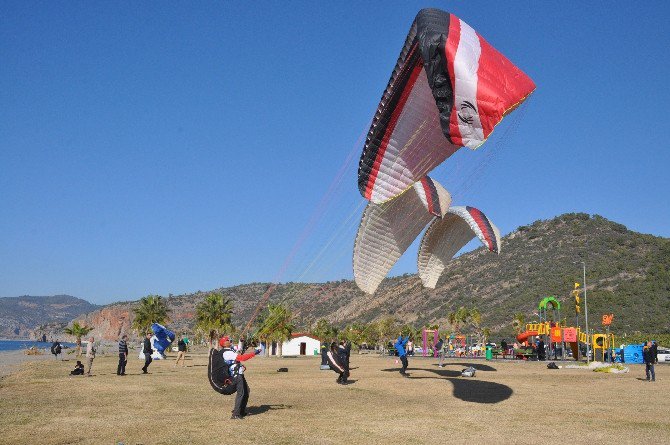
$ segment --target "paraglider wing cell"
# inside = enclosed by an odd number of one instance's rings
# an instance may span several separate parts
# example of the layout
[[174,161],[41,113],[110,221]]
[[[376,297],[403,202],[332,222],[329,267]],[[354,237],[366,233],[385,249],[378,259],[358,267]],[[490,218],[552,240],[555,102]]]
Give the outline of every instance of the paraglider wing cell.
[[424,286],[430,288],[435,288],[438,280],[449,262],[460,249],[476,236],[491,252],[500,253],[500,238],[499,231],[481,211],[472,207],[451,207],[444,218],[435,220],[426,231],[422,239],[418,256],[418,272]]

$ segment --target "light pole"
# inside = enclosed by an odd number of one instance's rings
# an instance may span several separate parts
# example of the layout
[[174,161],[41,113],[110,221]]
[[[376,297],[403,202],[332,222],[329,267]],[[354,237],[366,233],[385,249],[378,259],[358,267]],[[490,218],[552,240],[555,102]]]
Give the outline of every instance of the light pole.
[[577,261],[572,264],[582,264],[583,268],[583,278],[584,302],[585,314],[586,334],[587,354],[586,352],[587,364],[589,364],[590,360],[589,358],[590,340],[588,320],[588,313],[586,283],[586,269],[584,261]]

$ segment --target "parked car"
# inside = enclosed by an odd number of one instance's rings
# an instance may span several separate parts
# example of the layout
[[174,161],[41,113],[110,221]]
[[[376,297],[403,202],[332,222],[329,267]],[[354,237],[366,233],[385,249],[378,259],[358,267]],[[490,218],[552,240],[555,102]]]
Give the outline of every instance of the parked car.
[[[423,348],[420,346],[416,346],[414,349],[414,354],[417,355],[423,355]],[[433,349],[431,348],[427,348],[426,354],[430,356],[434,355],[433,354]]]

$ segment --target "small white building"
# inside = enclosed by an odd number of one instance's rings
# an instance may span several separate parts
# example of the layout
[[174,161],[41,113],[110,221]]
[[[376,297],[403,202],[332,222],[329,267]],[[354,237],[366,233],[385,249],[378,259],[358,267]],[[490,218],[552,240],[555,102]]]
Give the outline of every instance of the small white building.
[[[282,345],[282,356],[309,356],[320,355],[320,351],[321,343],[319,339],[307,333],[293,333],[289,341],[284,341]],[[279,349],[276,343],[272,342],[269,348],[269,355],[274,356],[279,355]]]

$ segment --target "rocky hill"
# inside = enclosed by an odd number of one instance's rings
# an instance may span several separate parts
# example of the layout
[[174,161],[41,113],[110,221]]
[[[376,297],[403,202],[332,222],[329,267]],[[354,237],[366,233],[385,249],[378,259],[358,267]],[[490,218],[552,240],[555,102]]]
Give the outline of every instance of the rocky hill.
[[82,314],[96,310],[100,307],[82,299],[66,295],[58,295],[54,296],[28,296],[0,298],[0,338],[27,338],[36,335],[35,328],[41,325],[66,323]]
[[[356,322],[367,322],[391,315],[406,323],[417,325],[439,323],[446,326],[447,313],[461,306],[478,307],[483,315],[483,325],[498,333],[511,332],[511,320],[514,313],[523,311],[529,320],[536,316],[538,303],[545,296],[555,295],[563,304],[561,318],[574,319],[574,306],[569,295],[574,282],[582,282],[582,266],[574,261],[584,261],[586,265],[589,314],[592,328],[600,325],[600,318],[605,313],[615,313],[612,330],[619,333],[639,331],[663,333],[670,332],[670,239],[637,233],[597,215],[567,214],[521,227],[504,237],[502,251],[498,257],[479,248],[454,260],[434,290],[423,288],[418,277],[410,274],[385,280],[373,297],[362,293],[352,281],[344,280],[319,284],[297,283],[281,283],[272,294],[270,301],[287,303],[293,311],[297,325],[304,329],[321,317],[340,325]],[[84,322],[96,327],[95,335],[112,340],[121,332],[129,332],[134,302],[112,304],[81,318]],[[245,324],[269,284],[264,282],[217,289],[233,300],[234,306],[233,321],[240,326]],[[171,326],[176,330],[191,330],[196,306],[204,297],[206,291],[188,295],[171,296],[167,299],[172,312]]]

